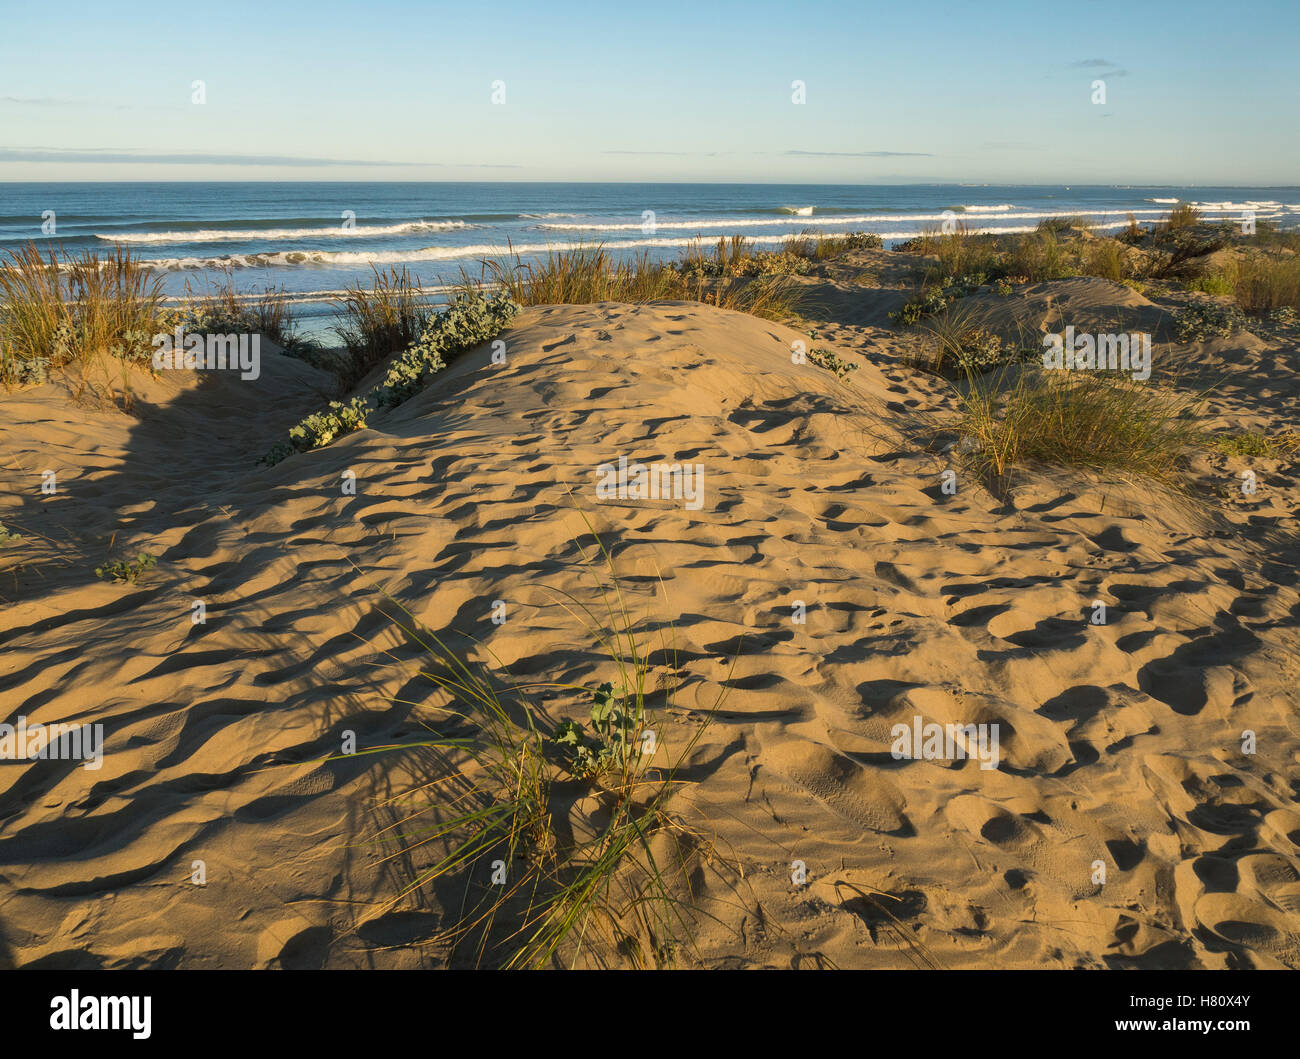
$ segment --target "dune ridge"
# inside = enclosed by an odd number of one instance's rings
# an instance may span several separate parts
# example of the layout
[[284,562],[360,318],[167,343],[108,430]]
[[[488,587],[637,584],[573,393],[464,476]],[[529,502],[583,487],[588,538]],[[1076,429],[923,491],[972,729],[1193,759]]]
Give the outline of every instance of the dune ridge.
[[[104,767],[91,772],[72,762],[0,763],[0,963],[21,966],[432,966],[443,957],[425,941],[447,913],[447,893],[423,892],[388,908],[419,857],[386,861],[363,839],[393,819],[386,798],[430,778],[431,761],[417,749],[322,763],[349,729],[368,747],[420,741],[416,657],[393,633],[385,592],[470,651],[473,635],[516,675],[593,685],[610,677],[608,662],[554,596],[590,593],[579,558],[585,513],[613,554],[649,634],[670,629],[674,650],[651,652],[656,674],[681,686],[665,733],[684,733],[723,689],[724,703],[686,767],[688,799],[745,868],[751,904],[701,928],[700,949],[708,966],[913,966],[918,946],[944,967],[1300,967],[1300,764],[1297,546],[1270,529],[1296,512],[1294,473],[1278,461],[1258,465],[1267,487],[1257,501],[1215,509],[1051,470],[1031,475],[1005,497],[959,475],[956,495],[943,493],[940,475],[954,466],[945,383],[904,368],[883,325],[891,302],[832,288],[828,297],[871,307],[828,315],[820,341],[859,366],[845,382],[790,353],[807,336],[789,327],[697,304],[561,306],[524,310],[506,336],[505,366],[480,347],[369,428],[266,469],[254,463],[284,425],[318,404],[325,377],[292,359],[268,355],[258,388],[226,380],[140,380],[140,418],[73,408],[52,385],[8,396],[0,438],[7,488],[1,515],[42,535],[32,569],[0,582],[0,716],[105,724]],[[596,499],[596,467],[618,459],[702,465],[706,502]],[[1122,310],[1158,326],[1147,299],[1104,280],[1052,283],[1006,309],[1009,326],[1043,329],[1063,299],[1079,318]],[[918,717],[929,723],[1000,725],[1001,764],[894,759],[891,730]],[[1253,413],[1295,400],[1271,345],[1244,335],[1209,346],[1208,357],[1254,357]],[[110,550],[156,552],[158,567],[134,586],[102,584],[87,571]],[[1237,473],[1228,456],[1197,464],[1206,479]],[[60,493],[42,501],[38,475],[56,468]],[[1216,412],[1243,411],[1230,388],[1215,396]],[[1107,601],[1107,624],[1090,622],[1095,600]],[[490,622],[493,601],[506,602],[505,625]],[[191,623],[193,600],[205,601],[206,623]]]

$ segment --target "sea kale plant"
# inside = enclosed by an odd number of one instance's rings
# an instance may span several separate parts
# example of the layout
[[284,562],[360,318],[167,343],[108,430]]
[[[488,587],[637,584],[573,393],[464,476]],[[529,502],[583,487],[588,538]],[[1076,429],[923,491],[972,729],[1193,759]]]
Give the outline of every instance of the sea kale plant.
[[493,338],[509,325],[518,311],[519,305],[505,295],[498,294],[485,298],[479,290],[459,292],[445,309],[431,317],[418,340],[397,358],[378,387],[372,392],[379,408],[395,407],[419,391],[431,376],[444,368],[449,358]]
[[156,557],[146,552],[140,552],[133,560],[111,560],[94,571],[101,580],[122,583],[134,584],[151,567],[156,563]]
[[581,722],[565,721],[557,727],[554,738],[568,771],[578,779],[591,779],[623,768],[632,758],[641,753],[640,736],[645,720],[638,704],[638,696],[628,694],[623,687],[616,694],[611,683],[607,682],[600,685],[593,694],[590,715],[593,738],[587,739]]
[[1174,313],[1173,324],[1176,336],[1180,342],[1199,341],[1214,337],[1224,337],[1241,330],[1244,326],[1244,315],[1234,306],[1225,306],[1215,302],[1193,302]]
[[857,364],[846,361],[830,350],[819,347],[814,347],[808,351],[807,358],[810,362],[836,375],[838,379],[843,379],[858,368]]
[[908,326],[919,322],[923,317],[934,315],[943,311],[955,300],[956,293],[942,287],[934,287],[924,292],[920,298],[907,302],[899,311],[889,313],[891,321],[901,326]]
[[272,466],[291,455],[328,445],[339,436],[364,428],[372,412],[399,405],[415,394],[454,357],[493,338],[508,326],[518,311],[518,304],[503,294],[488,296],[476,289],[458,293],[446,308],[430,317],[418,340],[396,358],[381,383],[364,396],[355,396],[346,404],[335,401],[325,411],[313,414],[289,430],[289,441],[277,443],[259,462]]

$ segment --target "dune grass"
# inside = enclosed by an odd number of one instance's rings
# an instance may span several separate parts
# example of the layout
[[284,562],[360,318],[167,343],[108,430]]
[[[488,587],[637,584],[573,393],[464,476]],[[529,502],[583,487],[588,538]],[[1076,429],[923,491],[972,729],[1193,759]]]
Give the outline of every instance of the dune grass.
[[87,251],[61,258],[52,250],[45,254],[33,243],[8,253],[9,260],[0,264],[0,380],[7,384],[42,381],[49,370],[75,366],[85,370],[106,356],[126,362],[145,362],[152,353],[152,335],[168,329],[161,293],[161,281],[122,247],[103,255]]
[[334,329],[348,357],[341,382],[344,389],[351,389],[376,365],[391,354],[406,349],[418,340],[432,313],[421,285],[406,268],[381,270],[372,265],[373,279],[369,286],[360,281],[346,289],[340,304],[341,323]]
[[[1037,282],[1068,277],[1086,271],[1088,259],[1075,240],[1069,244],[1058,235],[1058,226],[1051,225],[1012,237],[972,234],[965,222],[958,222],[953,231],[944,233],[930,228],[915,241],[915,251],[936,256],[939,264],[926,271],[927,281],[956,279],[965,276],[981,276],[987,279],[1011,278],[1019,282]],[[1104,267],[1115,269],[1109,262],[1099,262]]]
[[[753,257],[750,243],[739,236],[720,241],[710,254],[697,245],[689,247],[679,262],[653,261],[647,252],[621,259],[602,245],[550,252],[538,263],[525,263],[516,255],[500,256],[483,261],[484,280],[497,286],[519,305],[586,304],[608,301],[640,303],[655,301],[696,301],[771,319],[783,319],[797,314],[801,299],[799,289],[783,274],[740,276],[733,274],[739,263]],[[476,283],[463,274],[463,285]]]
[[222,278],[208,283],[198,292],[187,281],[185,302],[182,309],[187,329],[197,331],[244,332],[261,334],[286,350],[294,348],[300,341],[296,334],[296,319],[283,287],[267,287],[260,291],[239,292],[233,266],[226,266],[221,273]]
[[1043,218],[1038,224],[1036,229],[1040,232],[1045,232],[1060,236],[1074,230],[1089,229],[1089,223],[1084,217],[1076,215]]
[[960,433],[974,443],[967,460],[978,472],[1002,479],[1011,468],[1037,463],[1119,474],[1122,479],[1154,481],[1173,487],[1186,450],[1200,440],[1197,418],[1203,400],[1133,380],[1130,376],[1096,372],[1047,371],[1036,367],[1021,369],[1010,382],[1004,373],[972,379],[960,393]]
[[1080,272],[1086,275],[1096,276],[1120,283],[1134,277],[1134,270],[1130,264],[1123,244],[1113,239],[1100,238],[1091,241],[1082,248],[1081,254],[1082,258]]
[[1231,434],[1211,434],[1206,437],[1207,444],[1227,455],[1249,458],[1300,458],[1300,430],[1289,430],[1273,434],[1250,432]]
[[1239,262],[1234,277],[1234,293],[1237,303],[1244,312],[1257,314],[1288,306],[1300,312],[1300,255],[1270,256],[1256,253],[1247,256]]
[[999,274],[1004,259],[994,237],[971,234],[968,225],[963,221],[958,221],[953,231],[945,232],[933,227],[926,228],[918,239],[916,246],[919,252],[934,255],[938,258],[938,278],[951,278],[972,274]]
[[1008,254],[1004,268],[1007,274],[1019,277],[1029,282],[1039,282],[1062,279],[1079,274],[1080,269],[1077,256],[1070,253],[1055,229],[1048,228],[1026,234],[1015,241]]
[[682,279],[670,265],[652,261],[647,251],[622,261],[600,244],[566,251],[552,251],[536,264],[524,262],[517,257],[501,256],[485,260],[484,265],[490,280],[521,306],[556,304],[587,304],[604,301],[642,302],[674,299],[682,293]]
[[[572,722],[555,724],[532,698],[540,690],[589,696],[592,689],[567,684],[503,683],[485,666],[474,666],[403,609],[398,628],[422,653],[421,673],[447,704],[431,708],[436,719],[434,747],[440,752],[446,774],[409,795],[419,807],[383,833],[408,861],[415,850],[427,851],[431,864],[417,871],[395,900],[432,885],[459,901],[434,939],[454,963],[517,969],[568,966],[672,967],[693,950],[695,925],[702,913],[692,892],[692,876],[706,860],[718,867],[707,839],[676,812],[672,804],[682,784],[677,775],[708,725],[712,710],[676,753],[670,753],[659,719],[672,703],[672,686],[658,687],[610,553],[592,532],[610,581],[601,576],[593,555],[583,551],[583,563],[595,577],[601,601],[594,610],[570,595],[561,604],[591,631],[613,679],[596,692],[592,709],[594,744],[577,760],[574,747],[584,742]],[[672,658],[673,648],[661,629],[660,652]]]
[[1185,202],[1179,202],[1170,212],[1168,216],[1158,227],[1163,231],[1173,231],[1194,226],[1201,220],[1201,213],[1192,205]]
[[992,315],[986,310],[978,310],[957,301],[947,307],[922,319],[916,331],[909,336],[909,345],[904,357],[906,362],[927,372],[950,378],[964,378],[973,374],[982,374],[1008,364],[1023,360],[1035,336],[1027,336],[1022,327],[1016,341],[1006,342],[991,328]]

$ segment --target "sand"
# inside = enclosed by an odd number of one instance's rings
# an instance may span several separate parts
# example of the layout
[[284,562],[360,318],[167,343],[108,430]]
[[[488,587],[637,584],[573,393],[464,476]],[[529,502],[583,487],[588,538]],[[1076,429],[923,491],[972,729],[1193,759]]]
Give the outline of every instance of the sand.
[[[609,659],[558,598],[592,596],[583,512],[610,548],[648,639],[656,681],[678,685],[661,725],[665,743],[681,745],[722,693],[722,704],[686,765],[684,801],[746,872],[741,902],[705,883],[699,899],[720,915],[700,928],[698,960],[706,966],[1300,968],[1300,662],[1296,462],[1198,456],[1191,477],[1228,494],[1222,503],[1175,500],[1146,487],[1036,469],[1002,497],[959,475],[955,496],[942,492],[952,404],[948,384],[904,366],[887,319],[901,292],[823,281],[818,341],[860,366],[845,382],[789,355],[802,331],[698,304],[562,306],[524,310],[506,336],[506,366],[480,348],[457,362],[416,398],[329,447],[262,468],[254,461],[319,399],[326,377],[289,357],[266,355],[260,381],[140,377],[138,417],[74,405],[55,384],[5,395],[0,425],[0,521],[29,532],[25,568],[0,574],[0,719],[104,724],[104,762],[0,762],[0,965],[60,967],[438,967],[446,956],[427,942],[445,912],[430,888],[392,905],[421,856],[386,860],[371,837],[397,817],[389,799],[430,779],[420,750],[331,760],[347,730],[365,747],[424,739],[416,655],[394,634],[384,594],[469,651],[477,637],[516,678],[594,684],[614,677]],[[1213,398],[1211,425],[1284,426],[1295,410],[1294,348],[1249,334],[1189,346],[1162,345],[1157,376],[1231,377]],[[1122,312],[1159,327],[1165,312],[1125,287],[1087,278],[1040,286],[995,305],[1009,328],[1047,331],[1054,305],[1102,321]],[[619,458],[702,465],[705,500],[597,500],[596,467]],[[1001,762],[895,759],[892,726],[920,723],[999,725]],[[94,566],[147,548],[159,562],[137,585],[103,584]],[[1255,497],[1232,495],[1245,466],[1259,474]],[[40,496],[42,470],[58,471],[58,493]],[[1095,600],[1107,604],[1106,624],[1091,624]]]

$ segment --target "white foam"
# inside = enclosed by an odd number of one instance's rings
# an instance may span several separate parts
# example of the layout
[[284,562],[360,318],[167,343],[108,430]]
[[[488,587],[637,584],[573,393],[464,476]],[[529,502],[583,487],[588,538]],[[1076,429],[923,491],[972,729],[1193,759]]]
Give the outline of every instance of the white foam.
[[[498,244],[482,244],[454,247],[428,247],[416,250],[354,251],[283,251],[205,258],[190,257],[158,260],[145,262],[150,268],[167,271],[222,268],[226,266],[256,268],[297,267],[337,267],[379,265],[418,261],[450,261],[468,258],[527,257],[585,249],[594,250],[593,244],[579,241],[561,241],[548,243],[506,246]],[[605,245],[604,250],[614,253],[624,250],[659,249],[683,249],[702,242],[705,246],[728,235],[724,231],[692,237],[652,237],[625,240]],[[971,227],[970,234],[1009,234],[1032,231],[1034,226]],[[784,235],[762,235],[751,238],[756,245],[778,247],[789,237]],[[900,240],[915,237],[918,233],[912,230],[878,233],[884,240]],[[835,233],[813,233],[811,239],[833,238]],[[1123,227],[1124,221],[1093,226],[1098,228]]]
[[408,234],[422,232],[460,230],[476,227],[460,220],[431,222],[422,221],[380,226],[330,227],[283,229],[211,229],[146,233],[120,233],[96,234],[96,239],[127,244],[207,243],[229,241],[262,241],[344,237],[349,238]]
[[[740,219],[712,217],[686,221],[657,221],[655,230],[689,230],[710,227],[725,227],[729,229],[799,224],[796,219],[775,217],[763,219],[748,218]],[[940,222],[960,215],[951,210],[935,214],[880,214],[843,217],[818,217],[818,225],[861,225],[885,223]],[[1113,218],[1126,217],[1130,212],[1136,215],[1165,216],[1168,210],[1139,208],[1135,210],[1116,210],[1030,211],[997,214],[997,219],[1034,220],[1076,216]],[[620,223],[582,222],[566,224],[544,224],[535,226],[541,230],[610,232],[643,230],[643,223]]]
[[999,205],[963,205],[958,208],[965,213],[1002,213],[1018,208],[1011,204],[1003,204]]

